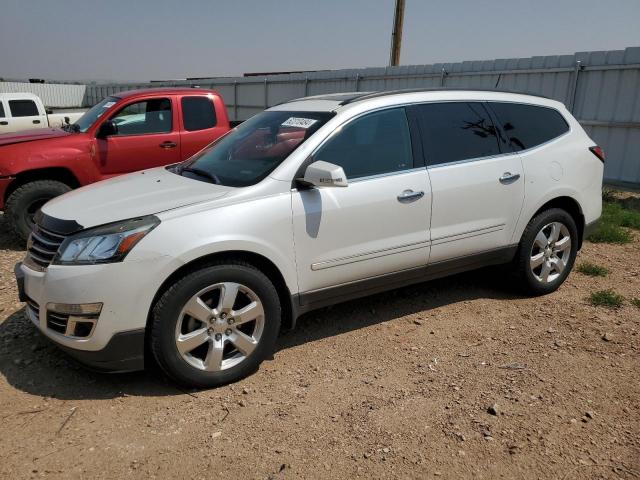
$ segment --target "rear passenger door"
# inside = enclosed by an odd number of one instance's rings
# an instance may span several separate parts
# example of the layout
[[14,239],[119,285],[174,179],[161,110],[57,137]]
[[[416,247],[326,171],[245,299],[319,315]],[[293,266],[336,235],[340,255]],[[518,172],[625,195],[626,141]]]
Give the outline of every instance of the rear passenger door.
[[181,144],[181,159],[187,159],[227,131],[226,126],[219,126],[215,104],[212,97],[201,95],[199,96],[184,96],[180,98],[181,108],[182,127],[180,132]]
[[46,115],[44,111],[40,112],[35,101],[30,99],[15,99],[7,101],[10,113],[9,125],[10,127],[8,131],[17,131],[38,128],[44,128],[48,126]]
[[484,102],[448,102],[417,105],[412,108],[419,121],[424,152],[432,188],[431,250],[430,259],[431,264],[493,250],[508,246],[521,210],[524,198],[524,182],[522,165],[518,155],[512,153],[496,127]]

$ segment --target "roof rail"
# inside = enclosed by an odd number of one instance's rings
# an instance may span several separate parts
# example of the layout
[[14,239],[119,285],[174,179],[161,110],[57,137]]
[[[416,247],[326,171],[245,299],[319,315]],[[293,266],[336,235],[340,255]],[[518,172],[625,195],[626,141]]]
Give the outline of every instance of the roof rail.
[[425,88],[405,89],[393,90],[365,93],[361,95],[355,95],[340,102],[341,106],[360,101],[375,98],[391,95],[407,93],[432,92],[441,91],[472,91],[485,92],[508,93],[526,95],[549,99],[552,98],[536,94],[521,91],[484,88],[470,88],[448,87],[434,87],[430,88]]

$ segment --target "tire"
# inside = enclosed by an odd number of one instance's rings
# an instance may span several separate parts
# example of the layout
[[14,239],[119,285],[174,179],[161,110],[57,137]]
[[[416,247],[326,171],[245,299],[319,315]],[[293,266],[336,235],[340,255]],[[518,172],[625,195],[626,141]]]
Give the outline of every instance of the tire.
[[25,184],[17,188],[7,199],[5,206],[5,213],[10,227],[19,238],[26,241],[33,227],[33,216],[45,203],[55,197],[63,194],[71,190],[71,187],[61,182],[53,180],[37,180]]
[[237,381],[256,371],[263,360],[272,354],[281,325],[281,307],[277,291],[271,281],[261,272],[250,264],[238,261],[228,261],[224,263],[210,265],[187,275],[176,282],[163,293],[153,308],[150,337],[150,348],[157,363],[165,374],[173,380],[187,387],[210,388]]
[[572,216],[563,209],[553,208],[538,214],[532,219],[524,230],[514,262],[514,273],[522,291],[526,294],[536,296],[550,293],[558,289],[568,276],[574,264],[578,247],[578,230]]

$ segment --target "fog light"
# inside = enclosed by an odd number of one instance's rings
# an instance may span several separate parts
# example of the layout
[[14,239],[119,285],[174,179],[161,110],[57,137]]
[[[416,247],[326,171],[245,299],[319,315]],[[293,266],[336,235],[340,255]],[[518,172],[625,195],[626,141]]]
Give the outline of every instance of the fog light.
[[62,314],[82,316],[87,315],[96,316],[100,314],[103,304],[101,303],[73,304],[53,303],[47,303],[46,310]]

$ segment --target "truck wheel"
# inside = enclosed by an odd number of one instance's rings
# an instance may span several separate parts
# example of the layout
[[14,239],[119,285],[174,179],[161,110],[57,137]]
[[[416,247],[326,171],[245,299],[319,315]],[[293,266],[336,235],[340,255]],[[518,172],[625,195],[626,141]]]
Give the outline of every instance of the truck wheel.
[[5,213],[10,226],[14,231],[22,240],[26,241],[33,227],[35,213],[48,201],[53,198],[72,190],[69,186],[61,182],[52,180],[37,180],[25,184],[17,188],[8,198],[5,204]]
[[525,293],[531,295],[541,295],[553,292],[564,282],[571,270],[576,258],[578,243],[578,231],[574,220],[571,215],[562,209],[552,208],[537,215],[529,222],[522,236],[518,251],[514,260],[517,279]]
[[281,309],[278,294],[273,284],[264,274],[249,264],[237,261],[211,265],[189,274],[176,282],[164,292],[153,308],[150,341],[151,351],[162,370],[172,379],[188,387],[205,388],[213,387],[236,381],[254,372],[265,358],[273,352],[281,321]]

